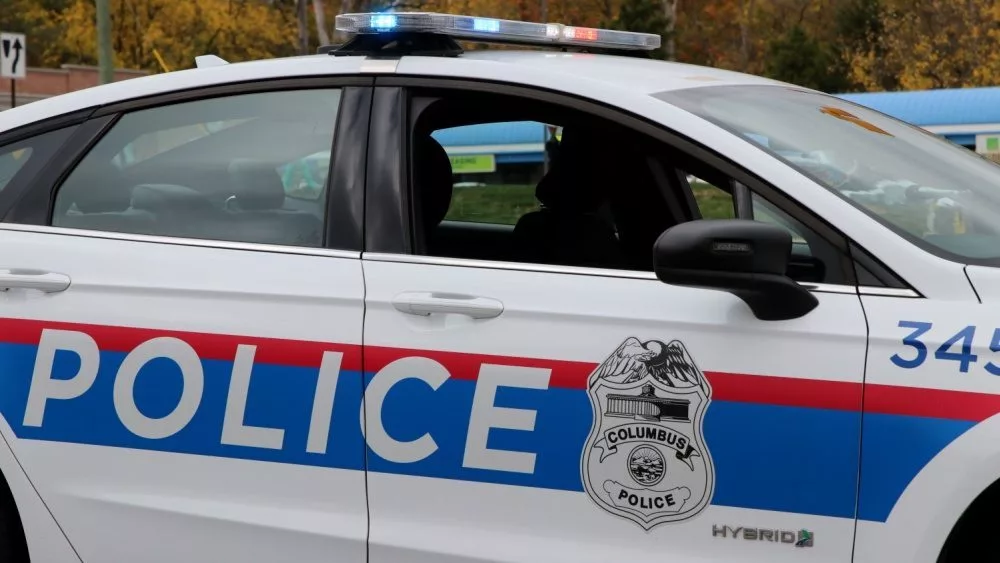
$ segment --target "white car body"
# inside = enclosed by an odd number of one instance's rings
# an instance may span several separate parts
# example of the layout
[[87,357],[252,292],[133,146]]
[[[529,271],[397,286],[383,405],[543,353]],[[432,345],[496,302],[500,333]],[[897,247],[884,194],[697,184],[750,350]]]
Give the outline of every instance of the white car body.
[[[934,562],[960,516],[1000,475],[1000,380],[981,371],[957,376],[934,361],[906,371],[889,362],[893,354],[909,354],[899,320],[934,323],[926,345],[937,346],[964,326],[996,325],[999,270],[946,260],[912,244],[809,177],[722,128],[650,94],[713,85],[786,86],[766,79],[694,66],[569,53],[475,52],[456,58],[405,56],[396,60],[321,55],[192,69],[87,89],[0,113],[0,134],[60,114],[172,92],[276,78],[338,76],[446,78],[504,83],[571,96],[627,112],[719,152],[826,220],[898,274],[913,290],[815,286],[819,307],[798,320],[761,322],[735,297],[717,291],[667,286],[650,274],[434,259],[401,254],[194,240],[0,222],[0,269],[57,272],[72,278],[66,291],[47,293],[15,288],[0,294],[0,374],[7,397],[0,399],[0,469],[16,501],[33,562],[174,561],[437,563],[556,561],[590,562],[658,558],[680,561]],[[609,513],[581,489],[580,448],[593,420],[584,397],[588,375],[628,338],[679,340],[711,383],[712,399],[705,430],[714,470],[714,492],[695,516],[650,527]],[[407,316],[394,304],[399,295],[414,291],[480,295],[502,302],[503,315],[487,319],[464,315]],[[160,381],[167,406],[148,416],[136,405],[142,364],[164,354],[188,371]],[[55,379],[56,349],[77,351],[81,360]],[[796,549],[782,534],[811,530],[816,544]],[[980,335],[973,349],[985,361],[991,344]],[[894,451],[893,431],[915,442]]]

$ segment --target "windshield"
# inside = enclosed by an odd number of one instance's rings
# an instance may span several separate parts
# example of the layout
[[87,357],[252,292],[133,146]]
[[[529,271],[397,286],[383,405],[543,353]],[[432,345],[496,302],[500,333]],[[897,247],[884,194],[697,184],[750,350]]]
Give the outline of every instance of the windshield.
[[748,139],[851,202],[903,236],[935,254],[970,263],[1000,264],[1000,166],[976,153],[880,113],[831,96],[785,87],[763,86],[717,86],[659,93],[656,97],[684,109]]

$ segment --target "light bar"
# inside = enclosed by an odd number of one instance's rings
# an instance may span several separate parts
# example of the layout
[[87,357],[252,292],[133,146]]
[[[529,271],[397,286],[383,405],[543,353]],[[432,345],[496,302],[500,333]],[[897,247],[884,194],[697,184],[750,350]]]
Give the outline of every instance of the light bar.
[[660,35],[570,26],[552,23],[545,24],[510,20],[424,12],[348,13],[336,16],[335,25],[337,31],[354,35],[371,35],[401,33],[424,33],[450,36],[456,39],[514,43],[529,45],[552,46],[567,45],[636,50],[653,50],[661,47]]

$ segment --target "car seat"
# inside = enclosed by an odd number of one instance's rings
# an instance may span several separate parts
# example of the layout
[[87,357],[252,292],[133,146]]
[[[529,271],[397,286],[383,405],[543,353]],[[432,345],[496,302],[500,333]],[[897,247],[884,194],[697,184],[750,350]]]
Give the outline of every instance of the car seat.
[[536,197],[541,205],[541,210],[523,215],[516,224],[513,232],[514,254],[519,261],[587,267],[617,267],[623,262],[615,225],[601,213],[614,182],[613,176],[606,171],[616,165],[599,149],[602,145],[595,131],[567,128],[550,169],[536,187]]
[[226,204],[227,218],[225,222],[227,230],[226,240],[298,246],[321,246],[323,241],[323,221],[309,212],[283,209],[286,197],[284,186],[275,164],[247,159],[234,159],[229,166],[232,195]]
[[453,174],[450,158],[439,142],[429,135],[418,135],[414,137],[413,156],[415,207],[423,236],[424,254],[436,255],[435,228],[443,221],[449,210],[453,193]]

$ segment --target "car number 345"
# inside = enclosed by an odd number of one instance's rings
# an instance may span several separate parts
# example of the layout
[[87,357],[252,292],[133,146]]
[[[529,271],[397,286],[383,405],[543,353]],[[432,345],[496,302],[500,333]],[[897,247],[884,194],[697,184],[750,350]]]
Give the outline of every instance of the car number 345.
[[[975,353],[977,332],[982,334],[975,325],[968,325],[954,333],[934,349],[933,360],[951,362],[955,362],[954,366],[960,373],[969,373],[980,361],[980,355]],[[893,364],[904,369],[914,369],[922,365],[931,357],[926,341],[934,329],[934,323],[928,322],[900,320],[898,327],[910,329],[909,333],[902,337],[901,344],[909,351],[894,354],[889,358]],[[1000,352],[1000,328],[993,328],[989,343],[989,352]],[[982,370],[991,375],[1000,376],[1000,364],[991,360],[981,363]],[[979,337],[981,346],[983,336]]]

